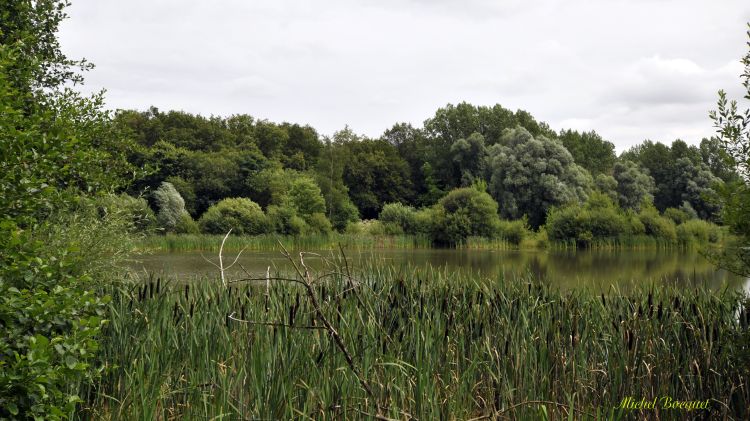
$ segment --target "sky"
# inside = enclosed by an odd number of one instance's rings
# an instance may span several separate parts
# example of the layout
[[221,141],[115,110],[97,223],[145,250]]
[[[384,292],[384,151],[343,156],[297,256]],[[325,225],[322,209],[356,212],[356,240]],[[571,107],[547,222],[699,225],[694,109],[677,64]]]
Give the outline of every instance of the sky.
[[249,114],[257,118],[312,125],[324,136],[348,126],[355,132],[376,138],[397,122],[408,122],[418,127],[440,107],[461,102],[526,110],[555,129],[596,130],[620,152],[646,139],[668,143],[678,138],[694,145],[716,132],[707,113],[715,107],[718,89],[725,89],[733,98],[742,98],[740,58],[747,52],[746,22],[750,21],[750,0],[501,0],[341,0],[205,1],[171,0],[74,0],[59,34],[64,51],[71,59],[84,57],[97,66],[86,75],[85,93],[106,89],[107,108],[178,110],[207,115]]

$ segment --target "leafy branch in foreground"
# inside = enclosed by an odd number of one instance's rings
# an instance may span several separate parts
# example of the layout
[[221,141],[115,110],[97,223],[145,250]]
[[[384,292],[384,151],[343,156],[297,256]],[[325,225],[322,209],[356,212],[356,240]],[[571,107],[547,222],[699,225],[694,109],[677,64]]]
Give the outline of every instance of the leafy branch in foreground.
[[[723,205],[722,219],[739,238],[727,245],[722,251],[713,254],[713,258],[722,266],[733,272],[746,276],[750,275],[750,189],[747,184],[750,180],[750,108],[740,111],[736,100],[728,101],[726,93],[722,89],[719,93],[717,109],[708,114],[714,122],[725,157],[729,164],[735,167],[741,179],[732,183],[728,183],[718,190]],[[741,61],[744,66],[744,72],[740,77],[746,92],[743,99],[750,100],[750,42],[748,42],[748,51]],[[746,33],[750,39],[750,30]]]

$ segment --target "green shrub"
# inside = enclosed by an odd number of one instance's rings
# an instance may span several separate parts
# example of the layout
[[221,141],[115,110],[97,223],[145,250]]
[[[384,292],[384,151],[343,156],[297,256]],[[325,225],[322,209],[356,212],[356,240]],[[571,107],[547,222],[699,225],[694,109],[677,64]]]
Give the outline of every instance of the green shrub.
[[355,222],[350,222],[347,226],[346,233],[351,234],[374,235],[386,235],[385,227],[380,221],[376,220],[362,220]]
[[183,212],[180,216],[173,230],[177,234],[200,234],[200,228],[197,222],[193,220],[193,219],[188,212]]
[[144,198],[140,197],[137,198],[123,193],[119,195],[111,194],[105,195],[98,199],[99,212],[102,217],[116,213],[120,213],[129,223],[131,232],[148,233],[156,227],[156,216]]
[[434,220],[433,239],[436,243],[449,244],[457,244],[463,242],[468,236],[493,237],[496,233],[499,219],[497,213],[498,205],[488,193],[479,191],[473,188],[459,188],[451,191],[439,201],[434,210]]
[[663,212],[663,216],[670,219],[677,225],[679,225],[693,218],[693,216],[689,214],[685,211],[680,209],[674,208],[668,208]]
[[700,244],[715,243],[719,241],[720,237],[720,228],[716,225],[707,221],[696,219],[691,219],[677,226],[676,231],[678,241],[683,244]]
[[383,226],[384,231],[386,235],[403,235],[404,231],[402,227],[398,224],[394,222],[386,222],[380,221]]
[[282,206],[272,205],[267,208],[267,218],[272,231],[279,234],[296,236],[307,232],[308,228],[307,224],[304,219],[303,219],[296,214],[295,210],[287,206]]
[[526,221],[523,219],[521,220],[508,221],[506,220],[499,220],[497,226],[497,232],[496,236],[509,242],[515,245],[520,245],[523,240],[530,234]]
[[270,232],[271,226],[268,219],[258,204],[246,198],[229,198],[223,200],[212,206],[202,215],[199,221],[199,225],[202,232],[210,234],[225,234],[231,228],[236,235],[257,235]]
[[643,207],[643,209],[639,214],[639,218],[645,229],[645,234],[654,237],[671,242],[677,241],[676,228],[674,223],[671,219],[661,216],[655,208],[651,207]]
[[330,222],[326,216],[322,213],[316,212],[307,217],[306,220],[308,226],[311,233],[318,234],[328,234],[332,231],[332,227]]
[[[400,203],[388,203],[383,206],[378,218],[383,224],[391,227],[390,230],[400,231],[401,234],[413,232],[415,225],[416,212],[413,207],[404,205]],[[400,228],[397,230],[394,228],[396,227]]]
[[594,191],[584,205],[570,205],[561,209],[554,209],[548,217],[546,227],[550,240],[566,242],[575,242],[580,246],[588,246],[596,239],[611,239],[638,232],[641,226],[634,226],[633,218],[617,207],[609,196]]
[[547,217],[545,228],[549,239],[555,241],[566,241],[578,238],[579,231],[582,231],[581,222],[579,218],[582,210],[580,206],[570,206],[562,208],[552,208]]

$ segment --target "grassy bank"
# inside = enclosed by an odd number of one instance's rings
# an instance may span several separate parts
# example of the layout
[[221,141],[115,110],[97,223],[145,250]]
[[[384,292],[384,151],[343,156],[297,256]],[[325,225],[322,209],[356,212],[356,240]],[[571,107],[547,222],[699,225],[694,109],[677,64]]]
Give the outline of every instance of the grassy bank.
[[[111,321],[103,337],[101,355],[108,368],[102,378],[85,396],[84,419],[363,419],[378,413],[395,419],[464,419],[495,416],[500,419],[593,418],[631,419],[643,415],[672,418],[729,416],[739,420],[750,417],[750,367],[748,323],[749,302],[737,294],[663,288],[602,296],[583,291],[561,293],[531,279],[490,280],[443,272],[374,266],[355,271],[356,287],[352,288],[345,266],[331,266],[331,275],[316,282],[312,290],[322,314],[336,331],[352,361],[336,345],[302,285],[286,282],[272,282],[270,287],[238,283],[226,288],[214,279],[186,286],[157,281],[134,283],[112,292]],[[657,414],[612,409],[628,396],[650,398],[666,396],[679,400],[710,400],[709,413],[659,409]],[[275,326],[247,323],[272,322]]]
[[[279,242],[289,249],[328,250],[338,250],[340,245],[346,249],[375,249],[379,248],[402,249],[427,248],[434,247],[428,236],[412,235],[381,235],[332,233],[327,235],[290,236],[270,235],[248,236],[229,236],[224,248],[227,251],[238,251],[244,248],[253,251],[275,251],[279,249]],[[590,249],[595,250],[638,250],[661,249],[696,249],[709,245],[708,241],[686,240],[671,241],[644,235],[626,235],[608,238],[593,238],[584,243],[573,241],[550,241],[543,232],[529,232],[520,242],[501,238],[470,237],[464,242],[454,247],[465,249],[490,250],[539,250],[543,249],[560,250]],[[219,249],[223,236],[203,234],[169,234],[145,236],[138,244],[141,250],[168,252],[179,252],[200,251],[215,252]]]
[[[431,246],[430,240],[426,237],[409,235],[393,236],[379,236],[334,233],[326,235],[288,236],[272,235],[246,236],[230,236],[227,240],[224,247],[224,251],[238,251],[244,248],[253,251],[274,251],[279,249],[279,241],[288,249],[338,250],[340,245],[346,249],[395,248],[409,249],[414,248],[427,248]],[[142,239],[139,245],[141,249],[153,251],[173,252],[190,251],[218,251],[224,236],[219,235],[194,234],[168,234],[148,236]]]

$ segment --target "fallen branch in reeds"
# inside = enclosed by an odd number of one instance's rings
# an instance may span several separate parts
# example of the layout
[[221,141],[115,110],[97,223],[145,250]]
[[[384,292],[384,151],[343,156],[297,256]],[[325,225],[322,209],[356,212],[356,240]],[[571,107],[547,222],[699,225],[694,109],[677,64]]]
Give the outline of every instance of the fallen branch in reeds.
[[[364,391],[373,401],[377,400],[370,384],[361,372],[338,331],[325,315],[318,300],[314,287],[316,283],[330,274],[326,274],[313,279],[312,273],[305,262],[305,255],[323,258],[318,253],[299,252],[299,266],[281,241],[277,241],[284,256],[290,261],[299,279],[280,277],[270,277],[270,265],[264,278],[256,278],[252,277],[227,281],[225,275],[225,271],[237,263],[242,251],[240,251],[231,265],[224,267],[223,262],[223,252],[224,244],[231,233],[231,228],[224,237],[220,246],[218,258],[219,264],[214,264],[219,270],[222,283],[225,287],[233,283],[264,279],[266,283],[266,301],[268,301],[271,280],[301,284],[305,289],[309,301],[312,306],[316,316],[323,326],[299,326],[286,324],[278,322],[254,321],[235,318],[233,313],[229,315],[228,319],[238,322],[254,325],[281,327],[293,329],[321,329],[326,330],[345,359],[350,370],[355,376]],[[351,283],[352,279],[349,269],[348,262],[340,246],[345,265],[347,281]],[[389,419],[379,414],[375,417],[379,419]],[[382,407],[378,406],[379,412]]]

